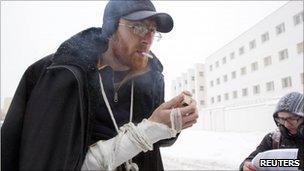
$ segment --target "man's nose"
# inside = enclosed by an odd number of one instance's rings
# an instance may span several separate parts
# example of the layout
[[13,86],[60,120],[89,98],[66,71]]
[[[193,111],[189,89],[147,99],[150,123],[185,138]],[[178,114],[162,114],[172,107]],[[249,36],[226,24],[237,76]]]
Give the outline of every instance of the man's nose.
[[285,120],[284,125],[285,127],[289,127],[292,126],[289,122]]
[[154,35],[152,32],[149,32],[142,38],[141,43],[149,45],[151,45],[153,41]]

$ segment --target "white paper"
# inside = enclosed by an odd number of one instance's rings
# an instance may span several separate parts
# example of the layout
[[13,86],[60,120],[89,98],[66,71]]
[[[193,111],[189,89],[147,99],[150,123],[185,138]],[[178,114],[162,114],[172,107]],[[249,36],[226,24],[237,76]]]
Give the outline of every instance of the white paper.
[[274,171],[285,170],[283,171],[290,170],[298,170],[298,167],[278,167],[280,166],[274,167],[260,167],[260,159],[295,159],[296,161],[297,157],[298,149],[292,148],[294,149],[278,149],[270,150],[260,153],[259,153],[254,157],[252,161],[253,165],[257,168],[258,171],[271,171],[276,170]]

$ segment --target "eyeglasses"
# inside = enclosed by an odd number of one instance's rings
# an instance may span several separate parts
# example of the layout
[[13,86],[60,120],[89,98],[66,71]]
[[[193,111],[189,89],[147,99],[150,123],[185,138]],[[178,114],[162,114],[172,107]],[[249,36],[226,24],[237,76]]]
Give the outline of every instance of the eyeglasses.
[[144,37],[145,37],[148,32],[152,33],[153,37],[155,37],[157,41],[161,41],[159,40],[163,37],[162,36],[158,31],[157,33],[156,28],[150,29],[152,28],[146,28],[148,27],[143,24],[130,25],[122,23],[119,23],[120,26],[125,26],[133,29],[133,32],[134,34],[139,36],[143,38]]
[[291,124],[294,125],[296,125],[301,117],[299,117],[295,116],[286,118],[278,117],[279,116],[275,117],[275,120],[281,124],[284,125],[285,124],[285,120],[286,121]]

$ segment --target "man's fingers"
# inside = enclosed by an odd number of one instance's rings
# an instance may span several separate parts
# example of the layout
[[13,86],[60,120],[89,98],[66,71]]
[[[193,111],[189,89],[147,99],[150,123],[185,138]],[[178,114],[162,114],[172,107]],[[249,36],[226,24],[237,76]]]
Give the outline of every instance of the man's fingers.
[[192,105],[196,106],[197,104],[196,100],[192,99],[191,102]]
[[249,171],[256,171],[256,169],[254,165],[250,162],[249,163],[248,161],[244,163],[244,169],[242,170],[246,171],[244,170]]
[[255,166],[251,163],[247,165],[250,170],[255,171],[256,171],[256,170]]
[[197,120],[198,116],[195,112],[194,114],[193,114],[186,116],[182,117],[182,123],[183,125],[187,123],[192,122]]
[[192,124],[194,124],[198,121],[196,120],[188,122],[184,124],[183,123],[182,129],[185,129],[190,127],[194,125]]
[[192,94],[188,91],[185,90],[181,93],[184,94],[185,94],[191,97],[192,97]]
[[180,108],[181,114],[183,116],[188,115],[190,113],[194,113],[196,109],[196,106],[193,104],[190,105],[185,107]]
[[169,101],[162,104],[162,108],[165,109],[170,109],[176,105],[176,104],[181,102],[183,100],[184,96],[181,94],[175,97]]

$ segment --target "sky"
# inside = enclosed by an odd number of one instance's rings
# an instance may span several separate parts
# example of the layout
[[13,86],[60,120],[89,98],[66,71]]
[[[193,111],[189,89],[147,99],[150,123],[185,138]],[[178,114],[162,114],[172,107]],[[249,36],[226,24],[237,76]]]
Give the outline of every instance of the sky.
[[[162,34],[163,38],[160,42],[154,42],[151,49],[161,61],[164,67],[165,85],[166,85],[165,94],[167,100],[171,98],[170,93],[171,81],[194,66],[195,63],[204,63],[204,59],[252,27],[264,18],[288,2],[286,1],[153,1],[157,11],[169,13],[174,18],[174,28],[170,33]],[[89,27],[101,27],[102,23],[103,10],[107,1],[1,1],[1,105],[2,107],[4,98],[13,96],[24,71],[34,62],[49,54],[54,53],[61,43],[75,34]]]

